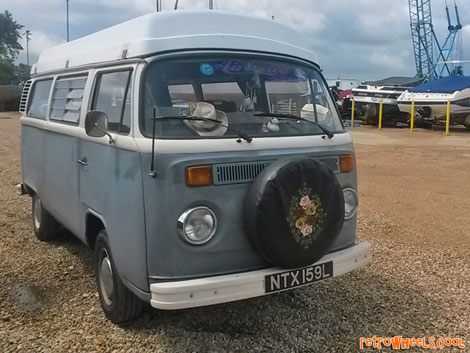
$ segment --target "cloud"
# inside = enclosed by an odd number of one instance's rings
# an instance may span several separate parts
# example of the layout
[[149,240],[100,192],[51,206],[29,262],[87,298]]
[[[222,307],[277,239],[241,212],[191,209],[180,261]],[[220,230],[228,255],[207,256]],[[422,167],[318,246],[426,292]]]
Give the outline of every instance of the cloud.
[[468,25],[463,26],[463,36],[467,38],[470,36],[470,24]]
[[131,2],[128,0],[111,0],[113,1],[105,0],[95,0],[96,3],[104,6],[117,8],[124,9],[128,9],[130,5],[138,12],[146,13],[155,10],[155,0],[134,0]]
[[[271,19],[272,15],[277,22],[290,26],[305,34],[309,45],[313,48],[326,75],[331,77],[348,76],[366,80],[395,75],[415,75],[415,67],[409,22],[408,0],[260,0],[214,0],[215,9],[236,12]],[[70,0],[71,39],[75,39],[138,16],[155,10],[155,0]],[[65,40],[66,33],[65,18],[65,0],[0,0],[0,7],[11,11],[16,20],[34,32],[31,47],[36,51]],[[447,22],[444,1],[432,1],[434,27],[440,42],[444,40],[447,34]],[[470,43],[464,40],[470,36],[470,1],[458,0],[461,20],[465,26],[463,31],[464,59],[470,59],[470,51],[466,49]],[[209,0],[179,0],[180,10],[197,9],[207,9]],[[176,0],[163,0],[163,11],[172,11]],[[452,6],[451,15],[455,18]]]
[[[63,38],[58,37],[37,31],[32,31],[31,38],[29,45],[30,63],[34,63],[38,58],[40,54],[43,49],[52,47],[63,43]],[[25,38],[22,44],[24,49],[20,54],[18,60],[20,62],[27,63],[27,56]]]
[[31,54],[35,55],[39,55],[44,48],[47,48],[55,46],[62,43],[63,42],[62,38],[61,38],[44,33],[37,31],[33,31],[32,33],[32,37],[33,39],[30,44],[30,48],[29,49]]
[[378,70],[385,71],[393,70],[397,72],[406,70],[406,66],[401,57],[397,56],[391,56],[385,53],[374,52],[370,55],[368,60],[373,67]]

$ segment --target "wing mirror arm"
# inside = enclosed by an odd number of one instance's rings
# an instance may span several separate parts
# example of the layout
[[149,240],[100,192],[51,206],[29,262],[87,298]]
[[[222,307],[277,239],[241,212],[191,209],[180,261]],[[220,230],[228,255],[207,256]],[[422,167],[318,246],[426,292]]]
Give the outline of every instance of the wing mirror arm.
[[88,136],[99,137],[108,136],[109,140],[109,144],[113,144],[116,142],[112,136],[108,131],[107,126],[108,128],[108,118],[106,113],[99,111],[94,111],[92,110],[87,113],[85,120],[85,129]]
[[115,141],[111,134],[105,129],[99,125],[97,124],[99,123],[94,123],[94,126],[100,130],[101,131],[102,131],[104,135],[108,136],[109,140],[109,144],[114,144],[115,142]]

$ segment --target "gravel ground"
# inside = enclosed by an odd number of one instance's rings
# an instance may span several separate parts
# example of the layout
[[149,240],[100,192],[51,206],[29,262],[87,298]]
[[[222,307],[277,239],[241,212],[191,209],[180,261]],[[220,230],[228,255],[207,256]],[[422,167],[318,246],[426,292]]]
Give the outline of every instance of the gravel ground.
[[17,115],[0,113],[0,352],[126,351],[155,352],[232,352],[255,351],[278,352],[358,352],[358,340],[360,336],[462,337],[470,347],[470,248],[468,211],[470,207],[470,136],[463,134],[445,138],[440,132],[417,131],[412,137],[407,131],[387,129],[381,132],[365,127],[354,130],[358,158],[361,206],[359,213],[359,231],[362,239],[373,243],[373,259],[370,265],[353,273],[308,287],[271,296],[210,307],[172,312],[162,312],[148,308],[141,319],[130,325],[118,327],[106,320],[100,308],[95,287],[91,251],[65,231],[60,240],[47,244],[36,241],[32,230],[30,217],[31,199],[15,195],[15,185],[21,181],[19,145],[20,126]]

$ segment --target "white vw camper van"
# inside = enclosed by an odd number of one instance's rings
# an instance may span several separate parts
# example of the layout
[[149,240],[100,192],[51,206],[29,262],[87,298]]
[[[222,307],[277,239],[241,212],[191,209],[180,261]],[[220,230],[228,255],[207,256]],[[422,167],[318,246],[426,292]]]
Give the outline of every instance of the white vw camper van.
[[97,289],[104,313],[116,324],[138,317],[145,302],[158,309],[180,309],[221,303],[279,292],[343,274],[367,264],[370,259],[370,244],[356,242],[357,185],[355,155],[351,137],[345,130],[320,69],[303,36],[277,22],[214,11],[174,11],[147,15],[43,52],[32,70],[32,79],[25,88],[21,104],[23,190],[31,196],[33,225],[37,238],[44,241],[54,239],[60,224],[95,251]]

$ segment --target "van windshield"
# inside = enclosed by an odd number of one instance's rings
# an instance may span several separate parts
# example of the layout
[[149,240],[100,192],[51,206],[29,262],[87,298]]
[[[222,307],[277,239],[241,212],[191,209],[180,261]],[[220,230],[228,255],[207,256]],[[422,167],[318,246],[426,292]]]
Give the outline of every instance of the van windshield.
[[[141,130],[146,137],[151,137],[153,133],[155,114],[155,135],[159,138],[183,139],[188,138],[223,138],[238,137],[241,133],[251,137],[265,137],[314,135],[325,134],[320,127],[309,122],[314,122],[333,132],[344,131],[327,87],[319,72],[313,67],[279,59],[269,59],[244,56],[236,56],[230,57],[221,55],[174,59],[154,62],[148,69],[144,80],[143,111],[141,118]],[[305,120],[291,119],[296,116]],[[289,115],[289,120],[282,116]],[[187,120],[183,117],[194,117]]]

